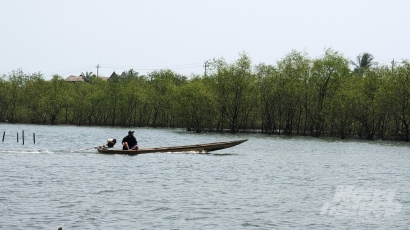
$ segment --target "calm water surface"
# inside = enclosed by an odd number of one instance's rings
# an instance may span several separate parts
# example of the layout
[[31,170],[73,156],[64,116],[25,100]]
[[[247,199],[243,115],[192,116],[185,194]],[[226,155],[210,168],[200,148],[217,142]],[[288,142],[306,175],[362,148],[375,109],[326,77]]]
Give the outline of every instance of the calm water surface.
[[[407,229],[410,224],[410,149],[408,143],[328,140],[310,138],[269,136],[262,135],[196,134],[177,129],[161,129],[137,128],[135,134],[141,147],[158,147],[212,142],[248,138],[247,142],[235,147],[208,154],[182,153],[157,153],[135,156],[109,155],[98,154],[95,149],[88,148],[106,143],[107,138],[115,138],[120,142],[130,128],[51,126],[0,124],[0,134],[6,133],[4,142],[0,142],[0,229],[103,229]],[[20,137],[23,129],[25,133],[25,145],[21,140],[17,143],[17,131]],[[36,133],[36,142],[34,145],[32,133]]]

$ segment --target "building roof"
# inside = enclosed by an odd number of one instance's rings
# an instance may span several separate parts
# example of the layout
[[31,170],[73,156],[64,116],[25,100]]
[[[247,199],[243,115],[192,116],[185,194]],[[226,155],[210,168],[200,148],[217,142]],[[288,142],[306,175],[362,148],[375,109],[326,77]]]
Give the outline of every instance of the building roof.
[[72,82],[84,82],[84,78],[81,76],[77,76],[71,75],[65,79],[65,81]]
[[116,74],[115,70],[108,79],[112,79],[116,78],[125,79],[126,78],[126,74],[124,70],[121,75]]
[[[83,77],[82,75],[78,76],[71,75],[65,79],[65,81],[70,82],[85,82]],[[110,78],[108,77],[99,76],[101,77],[98,77],[104,81],[106,81]]]
[[114,78],[119,76],[114,72],[116,71],[114,71],[109,78],[109,79],[113,79]]

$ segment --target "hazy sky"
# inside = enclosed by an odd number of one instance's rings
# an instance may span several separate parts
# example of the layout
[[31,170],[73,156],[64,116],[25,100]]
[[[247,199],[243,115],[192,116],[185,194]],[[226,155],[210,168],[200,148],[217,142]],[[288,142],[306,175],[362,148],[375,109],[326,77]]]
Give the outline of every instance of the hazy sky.
[[205,60],[223,57],[229,64],[238,59],[241,52],[247,53],[255,64],[263,63],[275,65],[277,61],[293,50],[306,51],[311,58],[317,58],[324,54],[324,48],[331,48],[342,53],[349,59],[354,59],[360,53],[369,52],[382,64],[388,64],[393,60],[410,59],[410,0],[234,0],[80,0],[0,0],[0,74],[6,74],[19,68],[27,73],[42,72],[47,80],[54,74],[58,74],[65,78],[71,75],[78,75],[82,72],[97,72],[97,64],[101,65],[99,76],[109,76],[114,70],[118,73],[132,68],[142,74],[158,69],[168,68],[182,74],[203,74]]

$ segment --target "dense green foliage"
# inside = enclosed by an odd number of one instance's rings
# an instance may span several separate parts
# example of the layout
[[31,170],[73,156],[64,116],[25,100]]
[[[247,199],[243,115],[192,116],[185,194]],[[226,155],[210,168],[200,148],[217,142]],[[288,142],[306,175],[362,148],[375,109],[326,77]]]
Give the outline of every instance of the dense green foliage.
[[[228,63],[223,59],[215,59],[208,62],[209,70],[206,76],[193,76],[188,78],[169,70],[154,71],[143,77],[131,69],[123,76],[105,82],[91,73],[84,74],[85,82],[69,83],[57,75],[47,82],[40,73],[26,74],[20,69],[3,76],[0,80],[0,120],[17,123],[129,126],[182,127],[198,132],[204,131],[237,132],[259,131],[268,134],[274,134],[349,137],[360,137],[368,139],[410,140],[410,63],[406,61],[392,66],[380,66],[373,62],[373,55],[366,53],[358,57],[356,62],[350,61],[337,51],[328,48],[320,58],[311,59],[303,52],[292,51],[274,65],[260,64],[253,66],[250,57],[242,53],[234,63]],[[353,71],[348,65],[353,64]]]

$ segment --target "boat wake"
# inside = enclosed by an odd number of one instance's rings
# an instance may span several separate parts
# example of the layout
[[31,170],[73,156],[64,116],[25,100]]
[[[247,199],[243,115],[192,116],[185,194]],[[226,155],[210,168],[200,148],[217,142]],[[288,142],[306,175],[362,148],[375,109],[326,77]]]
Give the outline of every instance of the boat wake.
[[210,154],[209,152],[203,151],[177,151],[173,152],[169,151],[170,152],[163,152],[161,153],[168,154]]
[[25,154],[30,153],[30,154],[37,153],[50,153],[49,151],[37,150],[25,150],[21,151],[13,150],[6,151],[2,150],[1,152],[0,150],[0,153],[21,153]]
[[230,156],[241,155],[239,154],[225,153],[218,153],[220,154],[216,153],[211,153],[208,155],[217,156]]

